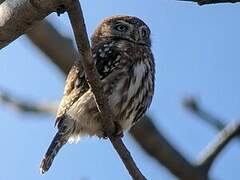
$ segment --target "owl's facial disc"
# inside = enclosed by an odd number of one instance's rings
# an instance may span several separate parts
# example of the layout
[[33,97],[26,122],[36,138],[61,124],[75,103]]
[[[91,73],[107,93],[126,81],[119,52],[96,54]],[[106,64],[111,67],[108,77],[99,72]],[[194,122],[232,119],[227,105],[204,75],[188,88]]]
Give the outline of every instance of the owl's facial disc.
[[111,39],[126,40],[132,42],[136,44],[145,45],[151,47],[150,31],[149,27],[140,19],[136,17],[130,16],[114,16],[106,19],[102,22],[95,32],[92,38],[92,42],[95,44],[99,41],[101,41],[105,39]]
[[144,25],[139,27],[140,26],[138,26],[122,20],[121,20],[114,22],[109,26],[110,36],[115,37],[120,39],[124,39],[132,42],[144,45],[148,45],[149,39],[149,32],[148,27]]

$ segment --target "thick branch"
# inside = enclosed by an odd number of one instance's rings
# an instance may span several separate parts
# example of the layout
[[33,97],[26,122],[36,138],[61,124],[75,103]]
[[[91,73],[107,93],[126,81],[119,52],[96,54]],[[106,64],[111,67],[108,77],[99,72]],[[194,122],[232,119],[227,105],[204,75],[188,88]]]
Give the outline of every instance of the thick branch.
[[205,150],[200,154],[199,160],[198,162],[199,166],[207,172],[209,172],[209,170],[214,161],[219,154],[223,149],[229,142],[232,139],[236,136],[240,134],[240,126],[239,122],[233,122],[226,126],[216,137],[213,142],[209,144]]
[[156,128],[154,124],[146,117],[145,117],[142,121],[132,128],[130,132],[137,141],[145,151],[168,169],[177,177],[183,180],[202,179],[207,179],[206,174],[201,171],[201,170],[197,168],[184,158],[166,139]]
[[200,6],[203,5],[211,4],[226,3],[235,3],[240,2],[240,0],[177,0],[180,1],[193,2],[197,2]]
[[77,52],[74,47],[73,42],[70,38],[65,37],[58,32],[47,20],[44,20],[34,25],[32,29],[27,33],[27,36],[32,42],[34,44],[46,55],[48,56],[50,61],[66,74],[68,73],[74,61],[74,60],[79,59],[79,56]]
[[137,167],[131,156],[130,152],[127,149],[120,138],[116,136],[116,138],[112,136],[114,132],[115,128],[113,121],[114,116],[108,103],[107,96],[105,96],[102,90],[102,86],[100,80],[93,62],[92,57],[90,46],[87,34],[83,16],[79,1],[75,0],[68,8],[67,12],[68,12],[69,17],[74,32],[75,38],[79,52],[82,57],[82,61],[85,72],[88,82],[95,97],[95,100],[101,115],[101,119],[104,129],[106,133],[110,139],[114,147],[120,156],[128,171],[132,178],[138,180],[146,179]]
[[67,4],[71,3],[72,0],[60,0],[56,1],[42,0],[6,0],[0,4],[0,49],[4,47],[21,35],[27,31],[32,25],[38,21],[39,21],[46,17],[50,13],[55,11],[60,7],[66,6]]

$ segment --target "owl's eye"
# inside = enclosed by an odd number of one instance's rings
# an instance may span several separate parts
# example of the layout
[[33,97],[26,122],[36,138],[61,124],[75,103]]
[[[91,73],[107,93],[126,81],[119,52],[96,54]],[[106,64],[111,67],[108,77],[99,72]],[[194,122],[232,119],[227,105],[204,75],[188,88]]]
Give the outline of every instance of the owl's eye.
[[119,24],[115,26],[115,29],[121,32],[126,32],[128,30],[128,26],[121,24]]
[[143,28],[141,31],[141,34],[143,38],[146,38],[148,34],[147,30]]

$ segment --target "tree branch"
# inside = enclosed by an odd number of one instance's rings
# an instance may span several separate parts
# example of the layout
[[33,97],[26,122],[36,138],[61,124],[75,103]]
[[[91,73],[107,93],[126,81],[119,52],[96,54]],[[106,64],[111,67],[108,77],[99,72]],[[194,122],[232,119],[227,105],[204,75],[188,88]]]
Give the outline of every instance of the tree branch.
[[222,130],[226,125],[221,119],[215,116],[203,108],[203,106],[202,108],[194,97],[189,97],[191,98],[186,98],[183,100],[183,104],[185,108],[186,108],[195,115],[199,117],[200,119],[216,128],[218,130]]
[[3,91],[1,88],[0,93],[0,101],[10,106],[15,109],[16,109],[22,112],[39,113],[46,113],[50,114],[51,113],[55,113],[57,108],[56,103],[37,103],[39,104],[28,103],[24,101],[19,100],[18,98],[14,98],[14,96],[6,92],[8,91]]
[[35,46],[39,48],[44,54],[48,56],[50,61],[55,65],[65,74],[67,74],[73,64],[74,60],[76,60],[80,58],[77,52],[71,39],[63,36],[46,20],[44,20],[34,25],[32,29],[28,32],[27,31],[27,36]]
[[46,17],[47,15],[68,4],[72,2],[72,0],[59,0],[55,1],[43,0],[4,0],[0,5],[0,49],[4,47],[21,35],[25,33],[32,25]]
[[236,136],[240,134],[240,123],[238,122],[233,122],[228,125],[221,131],[219,133],[213,141],[213,142],[210,143],[204,151],[200,154],[198,162],[199,166],[207,172],[209,172],[209,170],[211,167],[214,161],[219,154],[223,149],[229,142],[232,139]]
[[[132,178],[138,180],[142,180],[146,179],[137,167],[130,153],[119,137],[112,137],[115,130],[115,127],[113,122],[114,116],[108,103],[107,96],[103,93],[102,88],[101,82],[93,62],[92,57],[90,46],[87,34],[83,16],[79,1],[75,0],[73,3],[68,6],[67,10],[72,27],[74,32],[75,38],[79,52],[81,58],[82,55],[82,62],[87,79],[93,93],[95,97],[96,104],[101,116],[101,120],[105,131],[113,145],[116,150],[121,158],[127,169]],[[81,61],[78,62],[81,63]]]
[[235,3],[240,2],[240,0],[178,0],[178,1],[193,2],[199,3],[197,4],[201,6],[204,5],[212,4],[225,3]]
[[228,143],[231,139],[240,134],[240,126],[239,122],[232,122],[227,125],[219,118],[209,112],[199,105],[199,104],[195,98],[191,97],[192,98],[185,98],[183,102],[184,106],[194,114],[196,115],[202,120],[207,123],[211,125],[218,130],[220,130],[219,134],[216,137],[203,151],[199,156],[199,159],[197,163],[202,170],[203,168],[205,172],[208,172],[217,156]]
[[156,128],[154,124],[152,122],[148,117],[143,118],[141,122],[137,124],[132,128],[130,132],[144,150],[151,156],[155,158],[158,162],[162,164],[169,170],[177,177],[180,179],[184,180],[188,180],[207,179],[206,174],[192,164],[181,155],[167,140]]

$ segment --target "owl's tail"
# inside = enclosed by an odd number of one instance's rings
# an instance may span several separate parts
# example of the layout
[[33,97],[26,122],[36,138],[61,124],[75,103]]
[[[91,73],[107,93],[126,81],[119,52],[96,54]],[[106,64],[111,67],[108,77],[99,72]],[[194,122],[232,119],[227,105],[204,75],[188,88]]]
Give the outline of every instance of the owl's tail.
[[60,131],[58,131],[51,143],[44,157],[41,162],[40,167],[40,173],[43,174],[50,168],[53,161],[58,152],[61,148],[63,145],[67,143],[68,139],[65,134]]

